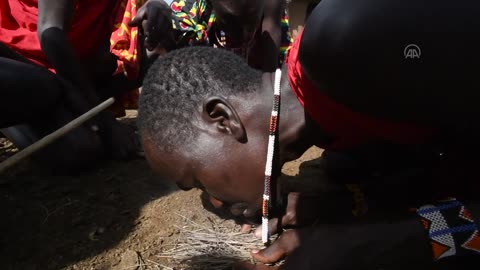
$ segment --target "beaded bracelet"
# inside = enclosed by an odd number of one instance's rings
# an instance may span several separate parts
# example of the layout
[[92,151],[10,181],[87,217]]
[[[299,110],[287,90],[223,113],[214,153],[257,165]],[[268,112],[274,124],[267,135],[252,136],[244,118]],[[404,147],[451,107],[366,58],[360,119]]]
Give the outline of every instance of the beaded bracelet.
[[480,235],[479,230],[471,214],[461,202],[455,199],[451,199],[432,205],[426,205],[416,209],[416,213],[420,216],[422,224],[428,232],[432,248],[434,261],[451,256],[480,255]]

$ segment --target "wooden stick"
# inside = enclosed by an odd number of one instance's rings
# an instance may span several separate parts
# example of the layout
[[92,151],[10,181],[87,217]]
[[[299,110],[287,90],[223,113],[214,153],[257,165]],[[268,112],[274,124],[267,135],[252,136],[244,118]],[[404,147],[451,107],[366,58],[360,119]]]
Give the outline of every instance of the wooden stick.
[[31,145],[20,151],[16,154],[1,163],[0,164],[0,174],[27,157],[43,148],[69,132],[74,129],[81,125],[93,117],[107,108],[114,103],[115,99],[111,97],[82,115],[73,120],[57,130],[39,140]]

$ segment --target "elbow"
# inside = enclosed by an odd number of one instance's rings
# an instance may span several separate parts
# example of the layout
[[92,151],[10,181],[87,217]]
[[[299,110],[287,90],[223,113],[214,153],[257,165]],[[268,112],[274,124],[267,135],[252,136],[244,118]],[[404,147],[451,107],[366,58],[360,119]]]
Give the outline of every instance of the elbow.
[[66,34],[63,29],[60,28],[56,26],[46,25],[39,25],[37,29],[37,33],[38,39],[43,50],[47,45],[53,43],[57,43],[57,41],[62,40],[66,38]]
[[50,27],[48,23],[43,20],[42,20],[39,18],[37,26],[37,36],[39,41],[41,42],[45,31],[47,29]]
[[276,20],[264,18],[262,25],[262,29],[264,29],[264,32],[268,33],[268,34],[275,43],[279,46],[281,42],[282,29],[280,20]]

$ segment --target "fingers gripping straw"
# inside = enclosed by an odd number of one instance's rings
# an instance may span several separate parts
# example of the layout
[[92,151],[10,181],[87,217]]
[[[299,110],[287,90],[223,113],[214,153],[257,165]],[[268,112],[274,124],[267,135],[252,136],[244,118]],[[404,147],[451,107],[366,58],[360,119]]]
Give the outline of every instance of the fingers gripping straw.
[[267,157],[265,169],[264,188],[263,200],[262,205],[262,241],[265,245],[269,242],[269,238],[268,223],[269,218],[270,198],[271,186],[272,166],[274,153],[275,141],[275,137],[277,132],[278,126],[278,121],[280,101],[280,92],[281,74],[281,70],[277,69],[275,73],[274,91],[274,95],[273,106],[271,115],[270,119],[269,132],[269,136],[267,152]]

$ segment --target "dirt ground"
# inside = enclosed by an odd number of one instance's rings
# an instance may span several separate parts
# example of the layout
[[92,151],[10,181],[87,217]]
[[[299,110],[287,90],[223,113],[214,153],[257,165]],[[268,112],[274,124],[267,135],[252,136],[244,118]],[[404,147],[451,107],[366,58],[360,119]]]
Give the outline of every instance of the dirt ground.
[[[0,221],[0,269],[10,270],[17,269],[96,269],[175,269],[175,262],[158,256],[177,238],[179,231],[176,226],[186,223],[184,217],[206,226],[223,221],[233,231],[239,230],[239,226],[230,221],[224,221],[203,208],[201,192],[196,190],[186,192],[177,190],[175,186],[155,176],[149,168],[145,160],[139,159],[128,162],[111,162],[98,169],[76,177],[53,176],[46,173],[27,160],[5,175],[0,176],[0,207],[2,214]],[[299,173],[299,165],[308,160],[313,160],[313,164],[305,170],[314,170],[315,160],[321,153],[320,149],[312,148],[300,159],[286,165],[283,172],[293,177]],[[0,161],[13,154],[16,150],[4,139],[0,139]]]

